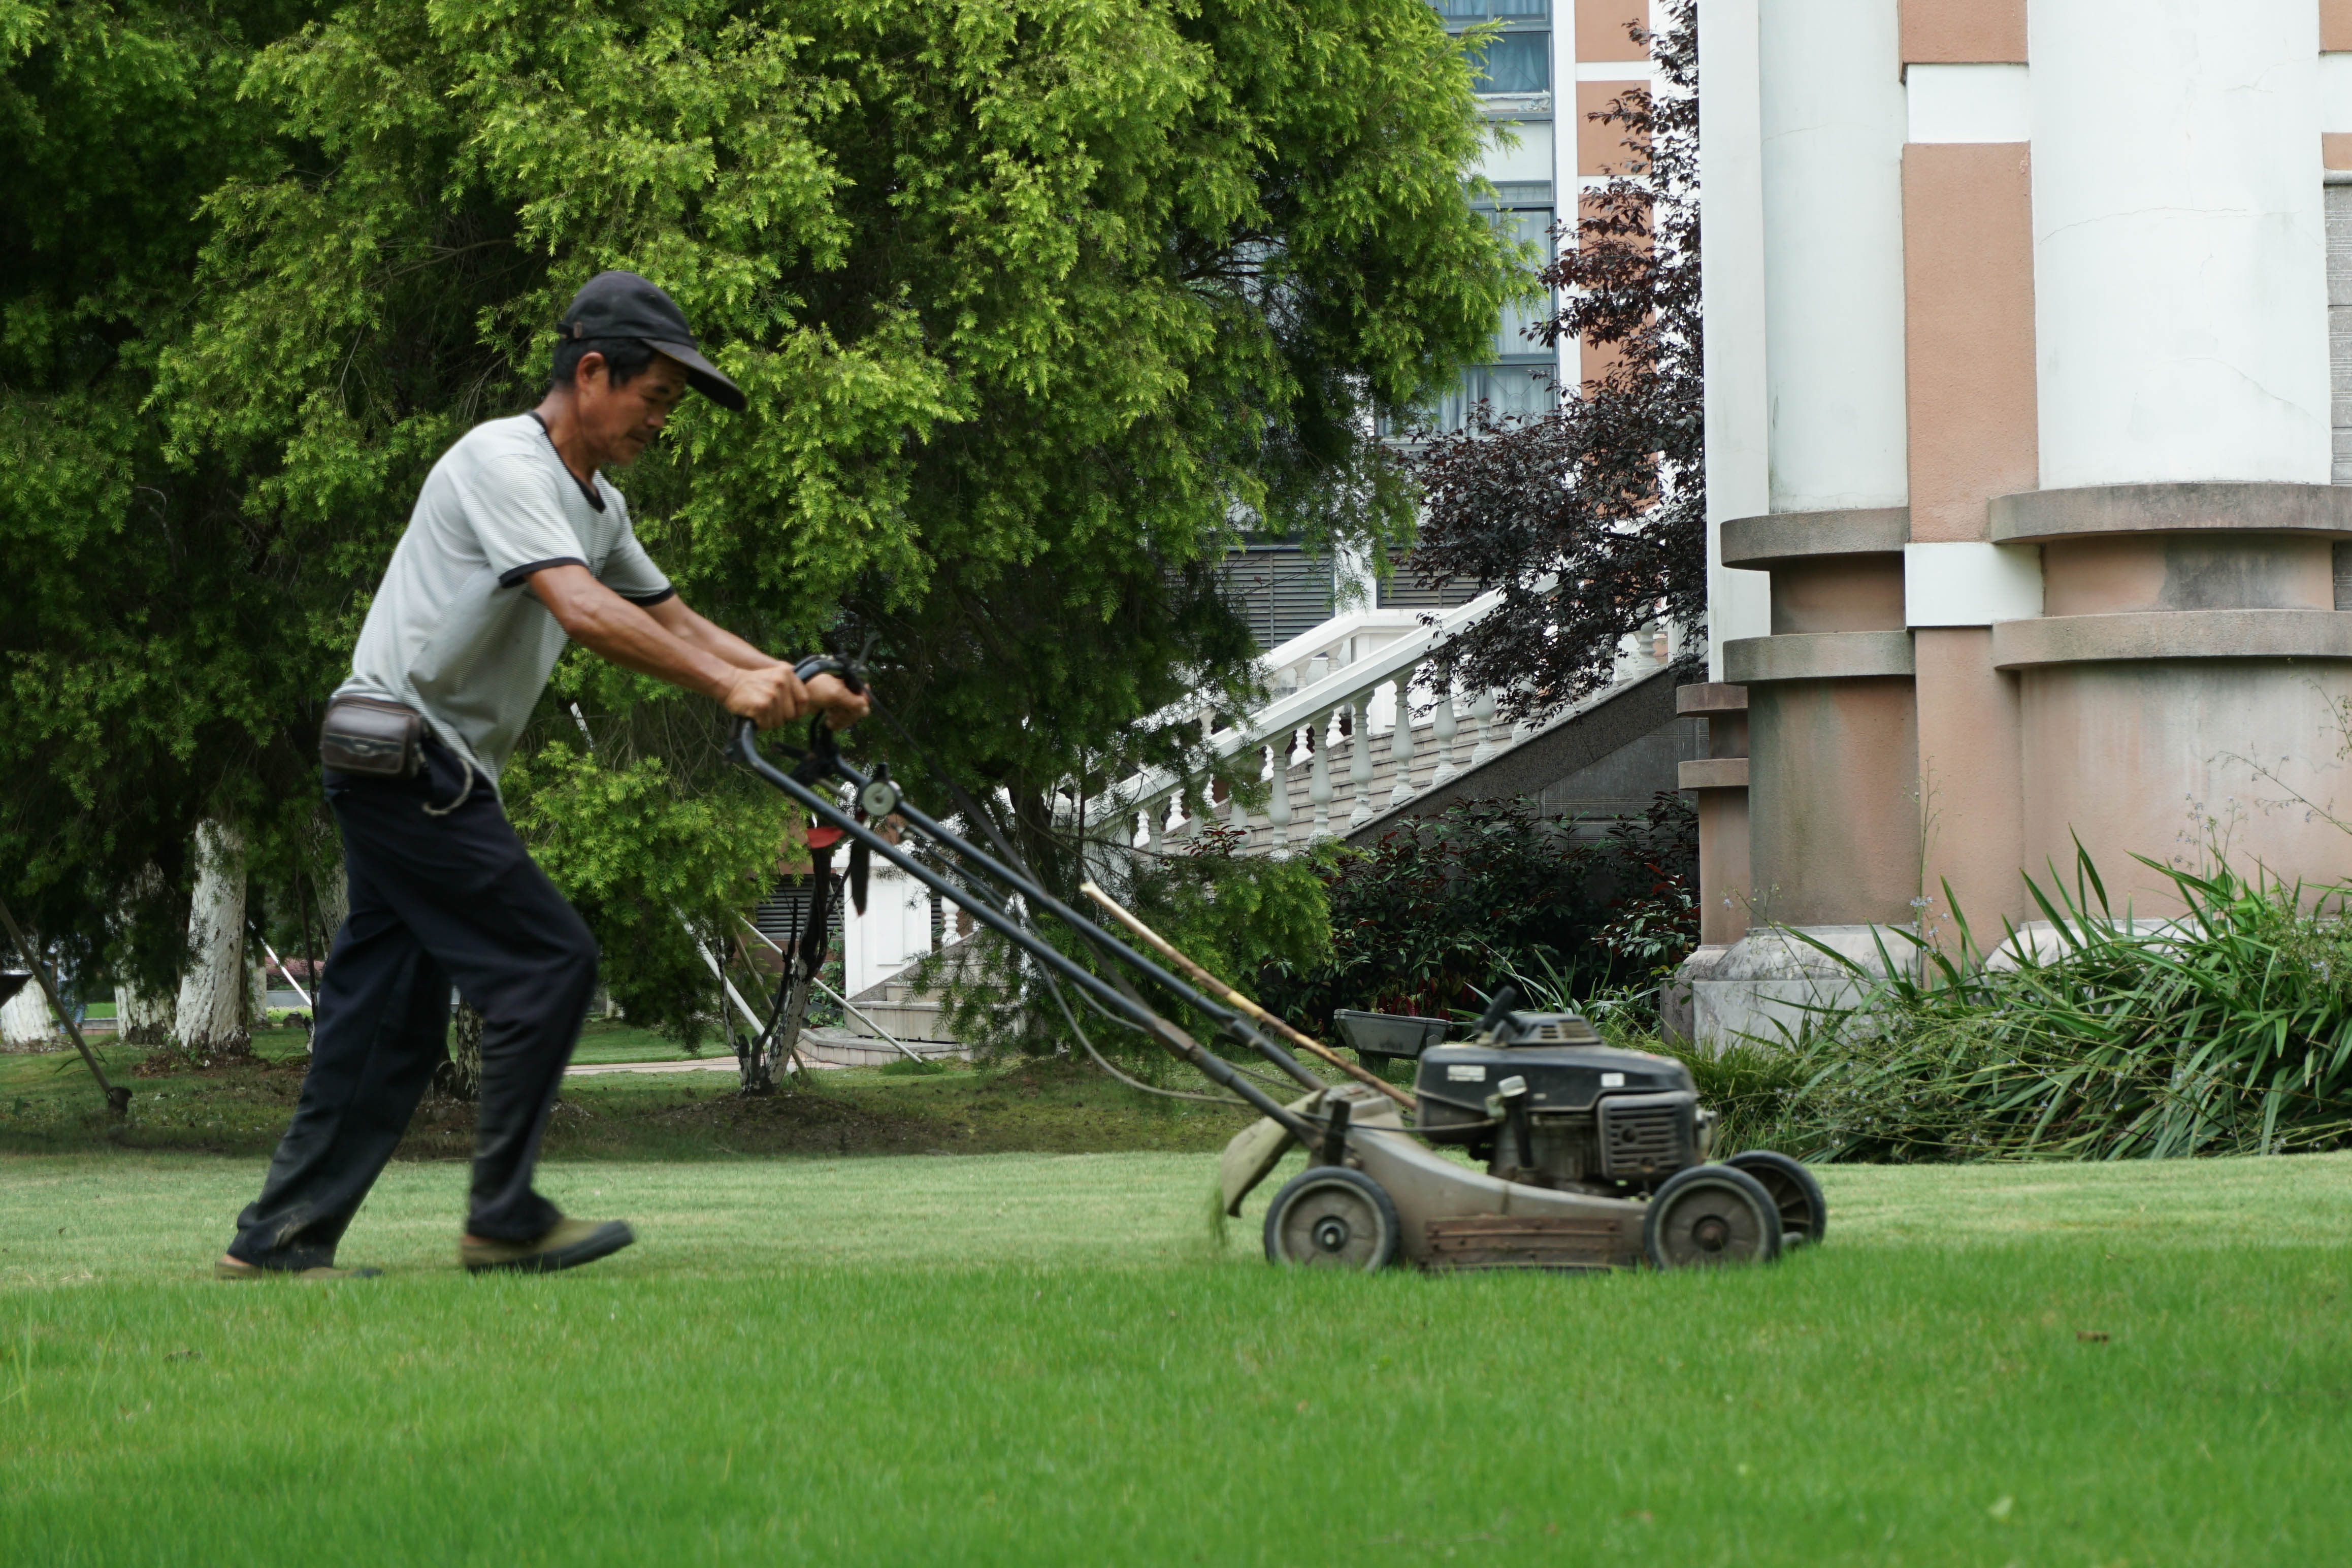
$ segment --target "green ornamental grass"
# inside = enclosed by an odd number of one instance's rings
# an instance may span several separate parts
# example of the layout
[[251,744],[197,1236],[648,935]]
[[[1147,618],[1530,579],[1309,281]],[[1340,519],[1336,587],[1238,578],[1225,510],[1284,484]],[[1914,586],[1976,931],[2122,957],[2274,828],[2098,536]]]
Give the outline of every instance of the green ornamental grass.
[[1810,943],[1842,967],[1859,995],[1840,1005],[1815,1005],[1780,1039],[1739,1051],[1717,1072],[1730,1110],[1759,1139],[1813,1159],[2150,1158],[2340,1148],[2352,1130],[2352,921],[2342,889],[2316,889],[2224,866],[2199,872],[2141,858],[2169,881],[2186,910],[2162,921],[2117,913],[2087,856],[2079,853],[2073,887],[2027,880],[2047,930],[2008,931],[1988,955],[1961,920],[1949,948],[1901,930],[1868,965]]

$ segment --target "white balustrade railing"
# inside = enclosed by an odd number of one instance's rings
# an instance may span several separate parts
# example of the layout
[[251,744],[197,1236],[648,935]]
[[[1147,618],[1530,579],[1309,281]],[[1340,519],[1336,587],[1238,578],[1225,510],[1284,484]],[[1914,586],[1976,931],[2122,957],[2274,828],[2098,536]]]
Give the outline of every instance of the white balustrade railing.
[[[1393,607],[1343,615],[1269,651],[1260,662],[1274,698],[1238,723],[1218,727],[1207,700],[1158,715],[1157,723],[1198,720],[1208,749],[1218,759],[1254,753],[1259,765],[1239,770],[1269,787],[1263,815],[1275,852],[1303,837],[1296,831],[1304,814],[1308,839],[1351,832],[1423,791],[1448,783],[1550,726],[1498,722],[1501,693],[1490,689],[1457,693],[1433,657],[1460,627],[1485,616],[1501,601],[1493,591],[1424,622],[1423,611]],[[1158,850],[1195,832],[1216,807],[1202,795],[1196,816],[1187,811],[1187,778],[1164,768],[1133,774],[1114,787],[1089,818],[1104,823],[1108,842]],[[1652,645],[1623,654],[1615,682],[1570,710],[1578,712],[1608,700],[1622,682],[1650,675],[1663,663]],[[1342,740],[1348,748],[1343,763],[1350,805],[1344,826],[1334,826],[1333,746]],[[1391,780],[1383,798],[1376,800],[1375,726],[1385,739]],[[1289,774],[1307,747],[1306,813],[1298,811]],[[1235,796],[1228,803],[1225,818],[1234,829],[1250,832],[1251,816]],[[1427,749],[1412,730],[1415,707],[1429,709]],[[1465,728],[1472,731],[1467,761],[1457,755]],[[1422,758],[1434,753],[1423,778]]]
[[[1462,626],[1481,616],[1500,599],[1492,592],[1443,613],[1432,626],[1413,609],[1374,609],[1339,616],[1269,651],[1261,660],[1275,698],[1240,724],[1213,731],[1207,748],[1221,759],[1254,750],[1265,758],[1258,775],[1274,785],[1265,811],[1278,846],[1289,840],[1296,814],[1286,785],[1302,728],[1311,754],[1307,794],[1313,837],[1332,837],[1331,806],[1337,795],[1331,776],[1332,721],[1343,710],[1349,714],[1348,775],[1355,799],[1351,826],[1377,814],[1371,799],[1373,726],[1384,717],[1391,727],[1391,756],[1401,763],[1390,804],[1401,804],[1417,791],[1410,777],[1417,750],[1410,737],[1412,689],[1432,652]],[[1135,843],[1134,813],[1143,815],[1143,842],[1155,851],[1164,847],[1164,819],[1186,782],[1171,771],[1154,768],[1116,785],[1102,820],[1128,822],[1127,843]],[[1441,731],[1439,766],[1449,778],[1462,770],[1453,762],[1452,736]],[[1439,696],[1444,731],[1452,731],[1452,692]],[[1239,827],[1248,819],[1237,811],[1229,817]],[[1493,694],[1478,698],[1492,713]],[[1408,736],[1399,751],[1396,733]]]

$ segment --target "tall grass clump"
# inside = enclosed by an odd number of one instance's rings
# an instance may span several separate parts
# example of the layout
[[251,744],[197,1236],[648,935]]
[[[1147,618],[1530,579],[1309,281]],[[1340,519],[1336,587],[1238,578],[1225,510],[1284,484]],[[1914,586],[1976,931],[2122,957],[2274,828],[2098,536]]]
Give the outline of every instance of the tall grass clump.
[[1815,944],[1866,989],[1853,1005],[1809,1009],[1810,1018],[1778,1043],[1788,1070],[1765,1139],[1813,1159],[1926,1161],[1980,1158],[2156,1158],[2336,1147],[2352,1141],[2352,921],[2342,889],[2317,895],[2258,869],[2251,879],[2223,865],[2201,874],[2137,857],[2173,884],[2186,912],[2158,922],[2116,915],[2095,869],[2078,846],[2074,889],[2026,882],[2051,927],[2047,934],[2012,930],[1990,955],[1978,952],[1963,920],[1952,952],[1898,930],[1907,963],[1881,949],[1874,967]]
[[[1791,931],[1853,981],[1846,1004],[1806,1005],[1798,1026],[1715,1051],[1656,1037],[1601,1006],[1586,1008],[1618,1043],[1675,1055],[1690,1065],[1704,1100],[1725,1115],[1725,1147],[1771,1146],[1815,1161],[1928,1162],[2033,1158],[2118,1159],[2284,1152],[2352,1146],[2352,889],[2312,890],[2257,870],[2251,879],[2224,866],[2200,873],[2139,858],[2175,888],[2186,911],[2163,921],[2116,914],[2095,868],[2079,849],[2073,887],[2026,880],[2049,931],[2008,930],[1990,953],[1979,949],[1963,919],[1949,949],[1898,927],[1873,962],[1860,962]],[[1577,1007],[1555,975],[1518,978],[1538,1005]]]

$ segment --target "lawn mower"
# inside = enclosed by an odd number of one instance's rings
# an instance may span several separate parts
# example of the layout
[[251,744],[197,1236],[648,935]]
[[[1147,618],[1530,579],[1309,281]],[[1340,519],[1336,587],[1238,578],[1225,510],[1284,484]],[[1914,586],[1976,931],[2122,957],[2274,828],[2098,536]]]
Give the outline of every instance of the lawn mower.
[[[994,855],[913,806],[882,765],[863,773],[847,761],[820,718],[786,771],[763,756],[751,721],[739,721],[730,753],[848,840],[850,897],[862,909],[870,858],[879,857],[1028,954],[1057,990],[1065,983],[1097,1011],[1140,1032],[1261,1114],[1222,1154],[1222,1202],[1233,1215],[1296,1142],[1307,1152],[1307,1169],[1277,1190],[1265,1218],[1264,1247],[1270,1262],[1370,1270],[1405,1261],[1428,1268],[1606,1268],[1763,1262],[1822,1237],[1827,1214],[1821,1189],[1801,1163],[1766,1150],[1711,1160],[1717,1116],[1701,1106],[1688,1068],[1670,1058],[1610,1047],[1577,1015],[1517,1010],[1507,985],[1463,1041],[1443,1040],[1444,1022],[1360,1015],[1341,1021],[1351,1034],[1412,1040],[1367,1058],[1410,1055],[1416,1068],[1411,1094],[1286,1025],[1199,967],[1089,882],[1084,892],[1176,968],[1168,968],[1045,889],[967,797],[957,795],[963,817],[988,832]],[[1287,1104],[1152,1008],[1129,974],[1165,989],[1307,1091]],[[1028,927],[1045,914],[1063,921],[1112,963],[1108,979],[1079,963]],[[921,862],[877,828],[893,816],[936,847],[957,876]],[[826,672],[864,691],[860,673],[851,662],[822,655],[796,667],[803,680]],[[1276,1035],[1349,1076],[1335,1085],[1309,1069]],[[833,795],[846,784],[855,810]]]

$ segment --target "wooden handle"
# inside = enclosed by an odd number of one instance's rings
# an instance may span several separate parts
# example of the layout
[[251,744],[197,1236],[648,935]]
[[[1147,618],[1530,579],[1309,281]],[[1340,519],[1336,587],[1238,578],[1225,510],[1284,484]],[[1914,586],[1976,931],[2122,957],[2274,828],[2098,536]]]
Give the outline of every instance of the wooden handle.
[[1187,976],[1255,1020],[1279,1032],[1293,1044],[1387,1095],[1400,1105],[1411,1110],[1415,1104],[1413,1098],[1358,1065],[1348,1062],[1328,1047],[1285,1023],[1202,967],[1110,898],[1091,879],[1081,884],[1081,890],[1146,942],[1177,965]]

